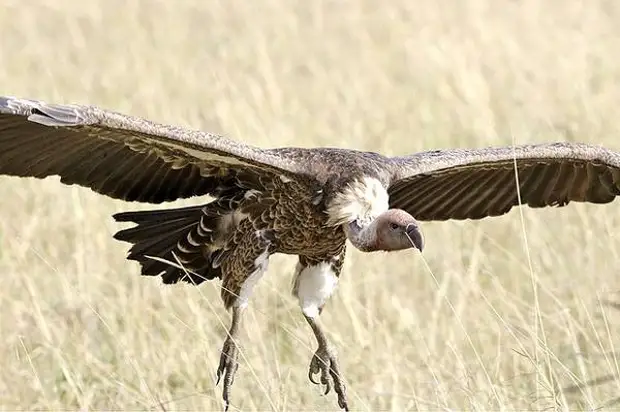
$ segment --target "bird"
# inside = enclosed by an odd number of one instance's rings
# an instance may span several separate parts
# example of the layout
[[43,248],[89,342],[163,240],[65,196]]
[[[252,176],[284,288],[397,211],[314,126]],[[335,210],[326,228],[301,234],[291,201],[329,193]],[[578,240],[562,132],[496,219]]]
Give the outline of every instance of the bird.
[[303,148],[291,147],[264,149],[219,135],[173,125],[167,125],[93,106],[70,104],[54,104],[4,95],[0,99],[0,175],[40,178],[58,176],[62,184],[83,186],[108,197],[133,202],[159,204],[185,198],[210,197],[197,206],[115,213],[114,220],[134,224],[115,233],[114,238],[131,244],[126,258],[139,263],[141,275],[159,277],[164,284],[183,282],[195,285],[219,279],[222,300],[232,319],[222,347],[216,375],[218,385],[221,379],[224,410],[228,409],[242,341],[239,329],[254,288],[268,269],[269,257],[278,253],[298,256],[293,272],[292,293],[318,344],[309,364],[308,378],[328,393],[333,387],[340,409],[349,410],[347,387],[334,347],[320,321],[320,314],[338,286],[348,244],[363,252],[423,251],[425,243],[420,222],[476,219],[507,214],[514,206],[561,207],[571,202],[610,203],[620,194],[620,154],[604,147],[581,143],[558,142],[471,149],[453,148],[390,157],[372,152],[330,147]]

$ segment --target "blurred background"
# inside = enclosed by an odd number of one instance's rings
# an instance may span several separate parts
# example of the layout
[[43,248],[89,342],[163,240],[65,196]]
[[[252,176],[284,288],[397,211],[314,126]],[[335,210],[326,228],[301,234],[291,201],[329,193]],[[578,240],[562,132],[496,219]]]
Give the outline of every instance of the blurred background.
[[[393,155],[432,149],[576,140],[620,150],[620,57],[620,3],[610,0],[548,0],[394,1],[381,4],[367,0],[314,1],[82,0],[0,0],[0,94],[39,99],[51,102],[91,104],[161,122],[203,129],[259,146],[318,146],[350,147]],[[353,410],[508,409],[589,409],[619,406],[618,358],[620,311],[611,302],[619,302],[620,203],[601,206],[577,204],[545,210],[515,209],[506,216],[479,221],[424,223],[426,246],[423,256],[413,252],[365,255],[350,248],[338,291],[321,316],[339,353]],[[122,226],[113,222],[111,213],[154,207],[110,200],[83,188],[62,186],[57,179],[35,180],[2,177],[0,181],[0,405],[1,409],[220,410],[221,387],[215,387],[215,372],[229,317],[220,302],[218,284],[163,286],[158,279],[140,278],[138,264],[124,260],[129,246],[111,238]],[[336,410],[335,394],[325,395],[307,380],[307,369],[316,343],[289,291],[296,257],[274,256],[267,275],[255,289],[243,332],[243,354],[232,394],[232,410]],[[175,205],[205,201],[192,199]]]

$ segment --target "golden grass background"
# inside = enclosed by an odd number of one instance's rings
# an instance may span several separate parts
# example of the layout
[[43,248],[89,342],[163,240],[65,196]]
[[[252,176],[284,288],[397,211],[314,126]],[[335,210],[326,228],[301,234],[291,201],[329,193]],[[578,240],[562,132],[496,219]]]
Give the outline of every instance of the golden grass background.
[[[564,140],[581,141],[620,149],[620,24],[620,3],[609,0],[550,0],[392,1],[240,1],[2,0],[0,4],[0,93],[57,102],[94,104],[139,116],[216,132],[257,145],[340,146],[398,154],[431,149]],[[620,204],[601,206],[574,204],[562,209],[515,210],[503,217],[477,222],[424,223],[427,247],[422,256],[413,252],[367,255],[350,250],[340,286],[321,316],[337,349],[349,387],[350,405],[357,410],[514,409],[518,410],[618,408],[620,312],[604,302],[619,301]],[[128,245],[111,239],[120,226],[109,217],[113,212],[150,207],[109,200],[82,188],[61,186],[56,180],[0,178],[0,409],[102,409],[215,410],[221,408],[221,387],[214,387],[215,370],[229,319],[220,302],[217,284],[164,286],[156,279],[139,277],[137,264],[124,261]],[[316,343],[289,291],[295,256],[274,256],[269,271],[255,291],[243,331],[243,356],[233,391],[233,410],[334,410],[337,406],[333,392],[325,398],[305,377]]]

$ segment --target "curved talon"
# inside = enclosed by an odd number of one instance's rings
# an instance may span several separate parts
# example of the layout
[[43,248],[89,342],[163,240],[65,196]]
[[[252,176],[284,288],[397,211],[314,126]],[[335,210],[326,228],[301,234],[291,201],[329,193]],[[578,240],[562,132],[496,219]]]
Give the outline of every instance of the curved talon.
[[328,371],[329,366],[327,366],[322,369],[321,374],[321,383],[326,386],[326,391],[325,389],[324,395],[326,395],[330,392],[331,388],[331,384],[329,376]]
[[348,404],[346,398],[346,389],[341,377],[336,357],[332,350],[324,347],[319,347],[315,353],[310,363],[308,377],[311,382],[318,386],[319,382],[315,380],[314,375],[320,373],[320,384],[325,385],[324,395],[327,395],[333,387],[338,397],[338,406],[348,412]]
[[337,382],[335,386],[335,390],[338,396],[338,403],[340,407],[346,411],[348,411],[348,406],[346,398],[346,387],[340,381],[340,374],[338,370],[337,371],[337,366],[330,368],[330,372],[334,381]]
[[320,383],[319,381],[315,381],[313,375],[317,374],[321,371],[320,370],[319,366],[315,363],[315,359],[313,358],[310,365],[309,370],[308,377],[311,382],[316,385]]

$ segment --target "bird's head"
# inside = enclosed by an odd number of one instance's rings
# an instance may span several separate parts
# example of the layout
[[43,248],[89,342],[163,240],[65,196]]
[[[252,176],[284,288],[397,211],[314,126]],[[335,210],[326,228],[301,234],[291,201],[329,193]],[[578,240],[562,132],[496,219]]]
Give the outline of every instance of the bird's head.
[[386,251],[395,251],[414,247],[422,252],[424,245],[424,240],[417,221],[408,213],[399,209],[390,209],[379,216],[375,221],[376,229],[376,249]]
[[413,216],[403,210],[397,209],[389,209],[378,216],[374,221],[366,227],[362,227],[356,222],[350,223],[347,235],[349,239],[355,247],[363,251],[394,251],[406,249],[414,247],[422,252],[424,245],[424,240],[418,223]]

